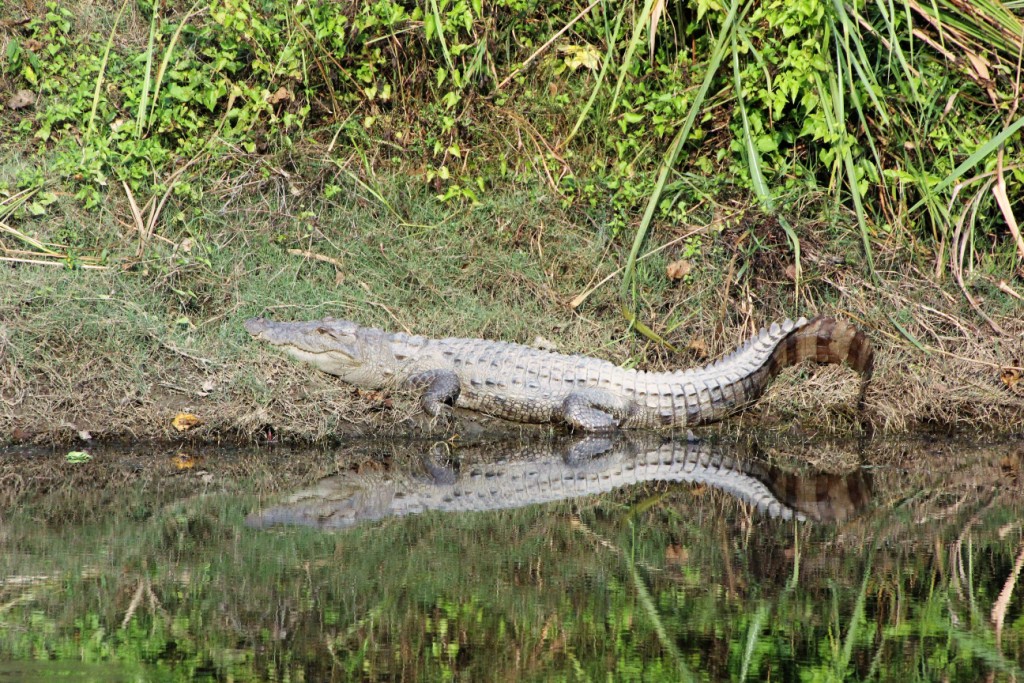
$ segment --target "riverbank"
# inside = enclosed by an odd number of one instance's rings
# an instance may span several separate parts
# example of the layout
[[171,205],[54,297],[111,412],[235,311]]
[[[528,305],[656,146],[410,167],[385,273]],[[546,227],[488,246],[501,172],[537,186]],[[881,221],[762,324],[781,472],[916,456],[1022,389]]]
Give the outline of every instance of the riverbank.
[[[845,369],[800,367],[783,373],[756,406],[718,428],[847,433],[869,424],[877,433],[979,430],[1016,434],[1024,429],[1024,244],[1020,232],[1019,112],[1020,18],[998,2],[982,11],[918,6],[904,13],[867,12],[854,23],[842,5],[749,7],[683,2],[663,14],[632,5],[473,4],[425,9],[403,2],[297,4],[276,0],[229,9],[222,4],[97,2],[28,3],[0,11],[0,200],[0,443],[175,439],[314,442],[359,433],[392,435],[427,430],[410,395],[356,391],[250,340],[241,323],[254,314],[290,321],[333,316],[393,330],[543,344],[649,370],[705,365],[775,320],[825,314],[848,319],[867,331],[878,354],[863,416],[856,413],[857,379]],[[474,420],[458,427],[463,435],[508,427]],[[952,56],[985,53],[984,68]],[[829,47],[841,26],[847,51]]]
[[[594,216],[560,207],[556,196],[515,188],[492,192],[478,205],[454,207],[408,185],[397,175],[333,192],[302,191],[302,179],[272,176],[168,207],[166,224],[154,235],[141,237],[118,219],[133,210],[112,192],[100,213],[83,213],[59,197],[41,218],[21,220],[15,228],[59,244],[62,232],[77,231],[75,242],[95,245],[92,254],[105,254],[102,268],[57,268],[28,258],[0,263],[0,438],[6,442],[69,443],[82,440],[167,439],[318,441],[356,433],[401,434],[415,428],[416,403],[410,395],[358,391],[249,339],[241,323],[254,314],[283,319],[349,318],[363,324],[433,336],[481,337],[530,344],[540,337],[564,352],[598,356],[622,364],[655,370],[705,364],[741,343],[759,326],[791,316],[825,314],[849,319],[867,331],[876,349],[875,374],[866,398],[864,419],[880,434],[925,430],[1015,432],[1024,429],[1024,382],[1018,382],[1024,349],[1021,303],[979,274],[970,285],[1002,333],[996,336],[948,279],[937,281],[919,265],[887,265],[884,244],[876,245],[877,283],[863,274],[852,234],[820,229],[811,218],[795,221],[803,245],[799,288],[781,228],[748,207],[720,204],[709,207],[701,223],[656,226],[637,266],[635,288],[640,319],[677,348],[675,354],[629,329],[620,312],[619,271],[630,246],[623,237],[603,234]],[[801,367],[784,372],[756,405],[720,428],[731,431],[755,423],[763,427],[841,433],[857,430],[862,418],[854,409],[858,379],[846,368]],[[178,414],[195,415],[201,423],[184,433],[174,427]],[[139,240],[145,240],[144,257],[136,257]]]

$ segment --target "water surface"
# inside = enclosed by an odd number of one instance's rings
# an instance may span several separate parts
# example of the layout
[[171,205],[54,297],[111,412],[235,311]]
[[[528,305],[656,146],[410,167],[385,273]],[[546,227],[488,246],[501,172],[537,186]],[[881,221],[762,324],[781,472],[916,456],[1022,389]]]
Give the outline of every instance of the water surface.
[[180,450],[168,447],[92,450],[90,462],[70,464],[64,451],[0,450],[0,680],[290,680],[1020,680],[1024,663],[1024,599],[1016,582],[1024,559],[1020,471],[1024,444],[949,441],[692,444],[635,436],[625,440],[564,439],[523,443],[354,442],[331,450],[251,449]]

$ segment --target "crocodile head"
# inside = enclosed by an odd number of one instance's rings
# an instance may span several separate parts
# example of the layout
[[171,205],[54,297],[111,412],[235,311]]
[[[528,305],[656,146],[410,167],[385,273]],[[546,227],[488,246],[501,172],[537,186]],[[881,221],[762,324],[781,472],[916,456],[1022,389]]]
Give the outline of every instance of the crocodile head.
[[279,525],[295,525],[331,530],[346,529],[365,522],[381,519],[394,514],[392,504],[396,497],[396,487],[393,482],[377,477],[334,475],[318,482],[312,487],[289,496],[278,505],[254,512],[246,517],[245,524],[251,528],[267,528]]
[[350,383],[366,387],[380,386],[382,377],[374,358],[375,346],[367,343],[366,334],[371,331],[350,321],[327,318],[318,321],[304,322],[277,322],[261,318],[251,318],[244,323],[245,329],[256,339],[270,343],[297,359],[310,363],[322,371],[342,378]]

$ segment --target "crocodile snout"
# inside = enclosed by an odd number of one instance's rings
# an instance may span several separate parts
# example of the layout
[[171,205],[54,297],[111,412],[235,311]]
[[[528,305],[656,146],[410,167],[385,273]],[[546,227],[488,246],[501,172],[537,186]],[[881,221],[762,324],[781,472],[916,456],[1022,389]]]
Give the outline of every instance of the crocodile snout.
[[249,334],[255,337],[261,334],[267,328],[267,319],[260,317],[247,319],[244,323],[244,327]]

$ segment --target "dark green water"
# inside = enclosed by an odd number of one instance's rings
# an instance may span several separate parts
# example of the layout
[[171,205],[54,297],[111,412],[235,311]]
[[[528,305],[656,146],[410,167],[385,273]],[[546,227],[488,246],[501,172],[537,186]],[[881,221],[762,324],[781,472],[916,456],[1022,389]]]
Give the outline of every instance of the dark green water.
[[[982,444],[948,441],[716,445],[692,460],[747,477],[668,482],[652,468],[634,467],[651,443],[599,445],[564,440],[557,443],[458,445],[430,450],[430,444],[366,442],[326,451],[274,449],[188,451],[194,460],[180,460],[176,449],[90,450],[93,460],[71,465],[62,451],[0,450],[0,683],[5,681],[682,680],[1021,680],[1024,676],[1024,586],[1017,585],[1024,554],[1022,441]],[[495,481],[532,478],[551,488],[613,480],[625,463],[629,472],[645,470],[639,483],[591,496],[514,508]],[[387,515],[399,506],[430,499],[448,507],[471,498],[506,503],[504,510]],[[541,464],[514,471],[493,462],[530,459]],[[676,443],[666,452],[685,459],[688,446]],[[405,494],[378,499],[383,485]]]

